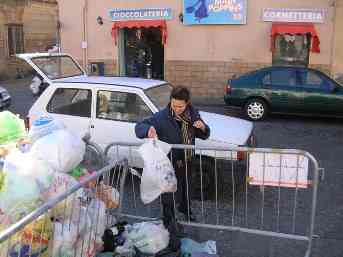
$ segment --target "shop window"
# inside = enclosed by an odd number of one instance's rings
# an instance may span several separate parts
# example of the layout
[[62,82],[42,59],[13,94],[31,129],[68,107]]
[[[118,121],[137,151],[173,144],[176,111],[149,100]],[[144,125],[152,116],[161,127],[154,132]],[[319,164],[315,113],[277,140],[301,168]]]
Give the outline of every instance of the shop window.
[[115,120],[127,122],[137,122],[149,117],[153,114],[150,109],[138,95],[132,93],[118,92],[103,91],[99,91],[97,97],[97,118],[109,120]]
[[275,49],[273,52],[273,65],[291,65],[304,66],[308,66],[309,61],[310,43],[311,39],[310,35],[304,34],[298,35],[294,35],[287,34],[283,35],[277,35],[275,42]]
[[11,56],[12,56],[19,53],[23,53],[24,51],[24,40],[23,25],[13,24],[15,25],[12,24],[8,25],[7,24],[8,51],[8,55]]
[[55,92],[47,107],[48,112],[51,113],[69,115],[73,116],[86,117],[90,118],[91,116],[92,95],[91,90],[85,90],[62,88],[58,88]]

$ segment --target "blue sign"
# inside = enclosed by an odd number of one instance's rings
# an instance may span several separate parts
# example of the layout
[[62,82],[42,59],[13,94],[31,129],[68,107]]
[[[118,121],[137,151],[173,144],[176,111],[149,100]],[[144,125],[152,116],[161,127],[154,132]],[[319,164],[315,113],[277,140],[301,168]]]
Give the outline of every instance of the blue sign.
[[184,0],[183,22],[185,25],[206,24],[246,24],[247,10],[247,0]]
[[172,19],[172,12],[171,8],[151,8],[147,9],[113,9],[109,11],[109,15],[111,20],[113,21],[117,21],[138,20],[167,20]]

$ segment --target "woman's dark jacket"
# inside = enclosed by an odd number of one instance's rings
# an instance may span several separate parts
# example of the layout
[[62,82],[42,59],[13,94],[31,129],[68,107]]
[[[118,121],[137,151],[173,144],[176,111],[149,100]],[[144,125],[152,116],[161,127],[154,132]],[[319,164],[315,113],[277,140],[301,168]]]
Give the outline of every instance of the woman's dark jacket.
[[[181,128],[176,120],[172,116],[169,105],[166,108],[156,113],[150,118],[144,120],[136,124],[135,129],[136,136],[139,138],[144,138],[148,137],[148,132],[150,127],[153,126],[157,133],[159,141],[160,140],[170,144],[182,144]],[[208,125],[204,123],[205,125],[205,131],[203,131],[192,126],[191,125],[192,133],[192,143],[194,146],[195,138],[206,139],[210,136],[210,129]],[[192,125],[197,120],[204,122],[201,118],[199,113],[196,109],[191,106],[188,106],[187,109],[189,112]],[[184,152],[179,150],[173,150],[172,154],[173,156],[173,160],[184,160]]]

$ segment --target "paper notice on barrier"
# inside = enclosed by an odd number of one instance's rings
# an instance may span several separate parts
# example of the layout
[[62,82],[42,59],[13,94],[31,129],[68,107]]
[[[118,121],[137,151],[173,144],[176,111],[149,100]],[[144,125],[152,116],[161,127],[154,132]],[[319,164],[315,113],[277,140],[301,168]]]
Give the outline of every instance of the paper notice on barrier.
[[279,186],[282,187],[290,187],[307,188],[309,183],[308,178],[308,168],[309,162],[307,157],[296,155],[289,154],[267,153],[251,153],[249,157],[249,183],[252,185]]

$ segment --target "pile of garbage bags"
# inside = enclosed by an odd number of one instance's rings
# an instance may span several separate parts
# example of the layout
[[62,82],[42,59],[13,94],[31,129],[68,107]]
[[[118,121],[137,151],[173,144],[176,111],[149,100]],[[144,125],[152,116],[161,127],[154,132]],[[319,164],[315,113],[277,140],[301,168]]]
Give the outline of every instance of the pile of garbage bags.
[[175,248],[170,245],[170,240],[173,235],[165,228],[162,221],[156,220],[158,221],[153,221],[130,224],[126,222],[119,222],[112,227],[105,230],[102,237],[103,243],[103,247],[96,257],[113,257],[111,256],[132,257],[217,257],[216,241],[209,241],[200,243],[188,238],[181,238],[179,247]]
[[[173,232],[166,229],[162,221],[155,221],[130,224],[126,222],[113,223],[113,216],[111,216],[113,227],[108,229],[108,221],[107,210],[117,208],[119,204],[119,193],[114,187],[107,185],[102,181],[93,181],[84,185],[82,189],[69,196],[46,213],[11,237],[9,241],[0,243],[0,256],[8,256],[25,257],[29,256],[42,257],[92,257],[125,256],[146,257],[155,256],[216,257],[215,242],[209,241],[201,244],[186,238],[179,240],[178,250],[169,248],[173,239]],[[78,136],[73,134],[66,129],[63,124],[49,117],[41,117],[32,124],[29,131],[25,130],[24,121],[12,113],[5,111],[0,113],[0,231],[9,227],[33,211],[44,203],[50,201],[84,180],[93,173],[80,165],[85,155],[86,147],[85,142]],[[141,189],[143,202],[148,203],[154,200],[162,193],[176,191],[177,183],[174,170],[167,156],[171,146],[149,140],[140,149],[145,164],[142,179]]]
[[[24,121],[11,112],[5,111],[0,113],[0,231],[9,227],[33,211],[41,205],[63,193],[92,174],[92,172],[80,166],[86,151],[86,146],[81,137],[73,134],[66,129],[63,124],[49,117],[42,117],[34,122],[28,132],[25,130]],[[79,190],[55,206],[47,213],[10,238],[10,244],[3,241],[0,245],[0,256],[10,256],[61,257],[84,256],[93,257],[102,243],[101,238],[105,230],[105,217],[107,208],[117,208],[119,201],[119,194],[116,189],[102,183],[90,182],[85,186],[83,190]]]

